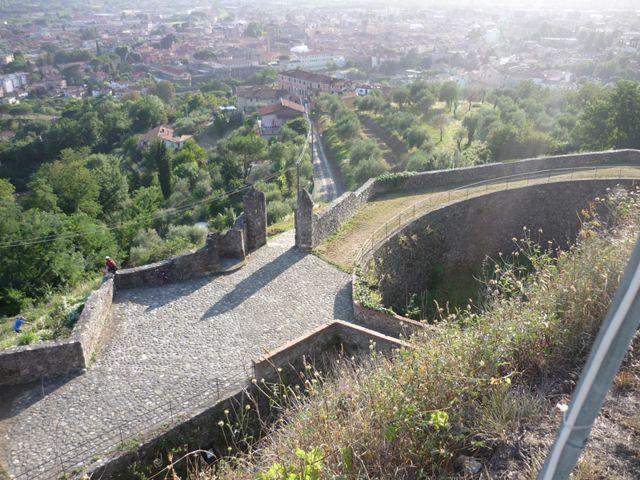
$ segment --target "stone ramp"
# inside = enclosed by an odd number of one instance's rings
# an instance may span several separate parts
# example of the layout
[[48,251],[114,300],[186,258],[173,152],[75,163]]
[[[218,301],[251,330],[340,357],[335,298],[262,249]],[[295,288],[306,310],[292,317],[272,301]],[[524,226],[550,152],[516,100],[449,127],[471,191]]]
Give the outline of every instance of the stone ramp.
[[45,461],[53,462],[47,466],[59,472],[61,463],[67,469],[83,458],[79,453],[87,451],[85,461],[97,456],[110,443],[107,435],[128,437],[144,427],[145,419],[169,413],[167,406],[170,401],[173,414],[188,410],[190,402],[202,402],[201,392],[231,388],[241,384],[251,376],[251,360],[325,323],[335,320],[352,321],[349,276],[315,257],[293,249],[293,232],[286,232],[252,254],[242,269],[223,275],[156,287],[125,290],[117,294],[113,306],[114,326],[110,340],[85,374],[44,385],[35,385],[6,400],[6,417],[0,421],[6,463],[12,475],[22,474],[21,479],[38,478],[30,470]]

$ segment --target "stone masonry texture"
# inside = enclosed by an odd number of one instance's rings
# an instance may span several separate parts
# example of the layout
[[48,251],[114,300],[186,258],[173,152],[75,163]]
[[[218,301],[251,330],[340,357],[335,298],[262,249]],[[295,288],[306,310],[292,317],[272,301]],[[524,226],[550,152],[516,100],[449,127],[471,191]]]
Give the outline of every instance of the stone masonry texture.
[[41,380],[41,378],[76,373],[84,369],[97,349],[109,319],[113,293],[113,279],[108,279],[89,296],[79,319],[74,328],[70,338],[58,341],[49,341],[13,348],[0,352],[0,386],[17,385]]
[[[349,276],[314,256],[305,254],[293,248],[293,231],[270,240],[268,244],[248,257],[246,267],[229,274],[154,287],[116,291],[112,311],[114,316],[109,339],[85,374],[60,380],[46,380],[14,393],[1,391],[4,413],[0,425],[0,449],[11,474],[23,473],[45,461],[52,461],[48,468],[55,468],[58,456],[67,467],[77,461],[79,450],[88,450],[90,456],[99,454],[107,435],[131,435],[144,426],[150,415],[156,417],[171,400],[174,414],[188,409],[192,397],[210,389],[217,381],[222,390],[243,384],[251,375],[252,360],[294,339],[319,326],[337,319],[351,322],[352,316]],[[20,478],[38,478],[30,473]]]
[[248,252],[251,252],[266,244],[267,236],[266,230],[267,226],[266,197],[264,193],[251,186],[247,193],[243,196],[244,206],[246,231],[247,247]]
[[506,176],[523,174],[551,169],[591,167],[601,165],[620,165],[640,163],[640,150],[618,150],[611,151],[554,156],[452,169],[426,172],[385,182],[378,179],[370,179],[355,192],[346,192],[321,211],[314,215],[311,224],[303,224],[309,231],[301,236],[309,236],[312,240],[311,249],[322,243],[362,209],[366,203],[377,195],[398,191],[425,190],[472,183]]
[[478,274],[486,257],[498,258],[500,252],[507,256],[515,250],[516,246],[512,238],[523,238],[523,227],[527,227],[531,239],[544,245],[551,240],[555,246],[565,247],[574,241],[581,225],[579,215],[596,197],[606,195],[607,188],[615,188],[617,184],[631,185],[632,181],[600,180],[580,180],[539,185],[492,193],[449,205],[428,213],[410,223],[380,246],[373,254],[374,269],[385,304],[399,310],[403,309],[412,294],[435,288],[442,282],[465,275],[470,276]]

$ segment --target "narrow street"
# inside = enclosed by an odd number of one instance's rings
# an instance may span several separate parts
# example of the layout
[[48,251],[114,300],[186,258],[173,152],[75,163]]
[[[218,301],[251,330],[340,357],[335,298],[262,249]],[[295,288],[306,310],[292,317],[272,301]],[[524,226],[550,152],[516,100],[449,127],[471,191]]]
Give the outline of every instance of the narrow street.
[[334,200],[341,194],[331,165],[326,157],[320,136],[314,125],[313,140],[314,193],[314,199],[317,201],[328,203]]

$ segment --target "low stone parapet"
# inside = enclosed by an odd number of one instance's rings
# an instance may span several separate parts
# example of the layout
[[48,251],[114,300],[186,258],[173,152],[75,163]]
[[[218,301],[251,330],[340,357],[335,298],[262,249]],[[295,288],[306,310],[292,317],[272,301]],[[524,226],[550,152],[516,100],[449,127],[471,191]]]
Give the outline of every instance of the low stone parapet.
[[[304,221],[296,224],[296,229],[304,230],[297,233],[297,246],[307,250],[317,247],[352,218],[372,199],[379,195],[393,192],[412,191],[423,191],[445,187],[460,186],[512,176],[531,174],[550,170],[590,168],[598,166],[623,165],[640,165],[640,150],[620,150],[563,155],[526,159],[516,161],[495,163],[452,169],[384,176],[370,179],[354,192],[347,192],[316,214],[312,214],[314,203],[303,202],[296,213]],[[304,239],[306,243],[298,240]]]
[[47,341],[0,351],[0,386],[16,385],[33,382],[46,378],[79,372],[85,369],[89,363],[91,358],[98,348],[101,336],[110,319],[110,309],[113,297],[113,279],[108,279],[88,297],[81,315],[72,332],[69,339],[58,341]]
[[259,381],[263,379],[270,381],[278,381],[283,370],[300,369],[304,368],[304,362],[317,358],[332,351],[343,351],[349,353],[368,352],[371,345],[377,351],[387,354],[396,349],[410,347],[407,342],[343,321],[335,321],[317,328],[307,334],[284,345],[253,361],[254,378]]

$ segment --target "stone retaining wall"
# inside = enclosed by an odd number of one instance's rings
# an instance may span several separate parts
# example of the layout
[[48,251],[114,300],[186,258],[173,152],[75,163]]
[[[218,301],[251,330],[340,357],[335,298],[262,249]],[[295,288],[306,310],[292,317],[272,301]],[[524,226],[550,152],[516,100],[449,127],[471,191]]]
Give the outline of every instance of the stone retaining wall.
[[378,280],[384,304],[399,312],[403,310],[412,294],[452,283],[454,279],[479,274],[487,256],[497,258],[499,254],[508,255],[517,249],[513,238],[522,238],[525,225],[531,234],[531,239],[544,245],[549,241],[562,248],[574,242],[581,225],[579,212],[597,197],[606,195],[607,190],[619,184],[629,186],[636,182],[632,180],[580,180],[537,185],[492,193],[447,205],[425,214],[403,228],[376,249],[370,257],[372,261],[367,263]]
[[425,190],[456,185],[465,185],[470,183],[499,178],[505,176],[538,172],[544,170],[565,168],[569,169],[611,164],[615,165],[624,164],[632,164],[637,165],[640,161],[640,150],[619,150],[615,151],[609,151],[544,157],[503,163],[495,163],[469,167],[446,170],[423,172],[387,183],[379,181],[376,182],[376,194],[398,191]]
[[356,284],[357,280],[355,272],[352,275],[352,301],[354,317],[357,323],[367,328],[381,333],[387,336],[401,339],[410,338],[413,334],[433,329],[434,327],[408,318],[367,307],[363,305],[358,301],[356,293]]
[[[638,165],[640,161],[640,150],[619,150],[611,151],[544,157],[503,163],[497,163],[461,168],[426,172],[384,180],[383,178],[371,179],[355,192],[347,192],[333,202],[320,212],[312,215],[307,211],[301,212],[299,217],[312,216],[312,221],[300,223],[300,227],[308,230],[299,234],[299,238],[311,238],[310,245],[296,244],[300,247],[306,249],[314,248],[324,242],[329,236],[337,231],[360,211],[368,201],[381,194],[397,191],[427,190],[456,185],[463,185],[513,175],[531,173],[551,169],[590,167],[600,165],[622,165],[627,164]],[[314,208],[305,204],[300,207],[306,210]]]
[[[313,207],[313,203],[309,204],[309,202],[300,203],[297,214],[302,219],[309,219],[305,222],[299,222],[300,227],[307,229],[299,237],[309,240],[311,244],[297,243],[300,248],[307,249],[314,248],[323,242],[362,209],[367,202],[371,199],[375,191],[375,179],[370,179],[357,190],[346,192],[318,213],[312,213]],[[310,198],[309,194],[305,192],[308,198]]]
[[270,381],[277,381],[281,373],[276,369],[288,370],[292,368],[296,371],[304,369],[303,358],[309,360],[339,349],[346,352],[368,352],[370,343],[374,342],[376,351],[387,353],[399,348],[408,347],[407,343],[363,327],[342,321],[335,321],[326,325],[322,325],[304,336],[294,340],[258,359],[253,362],[254,378],[260,381],[264,378]]
[[81,315],[69,339],[58,341],[47,341],[0,351],[0,386],[17,385],[37,381],[44,377],[53,377],[81,371],[86,368],[92,356],[98,347],[102,333],[110,318],[110,311],[113,295],[113,279],[108,279],[88,297]]
[[118,270],[115,276],[115,284],[116,290],[149,286],[153,286],[176,282],[199,277],[216,272],[220,269],[220,258],[218,248],[218,236],[214,234],[208,234],[205,246],[195,252],[180,255],[155,263],[133,268]]
[[266,196],[252,186],[244,196],[245,211],[238,219],[233,227],[224,234],[212,233],[208,234],[205,246],[194,252],[176,256],[160,262],[133,268],[120,270],[115,275],[115,286],[116,290],[149,286],[154,286],[177,282],[200,277],[219,272],[224,269],[221,263],[221,257],[229,257],[243,261],[247,254],[266,244]]

